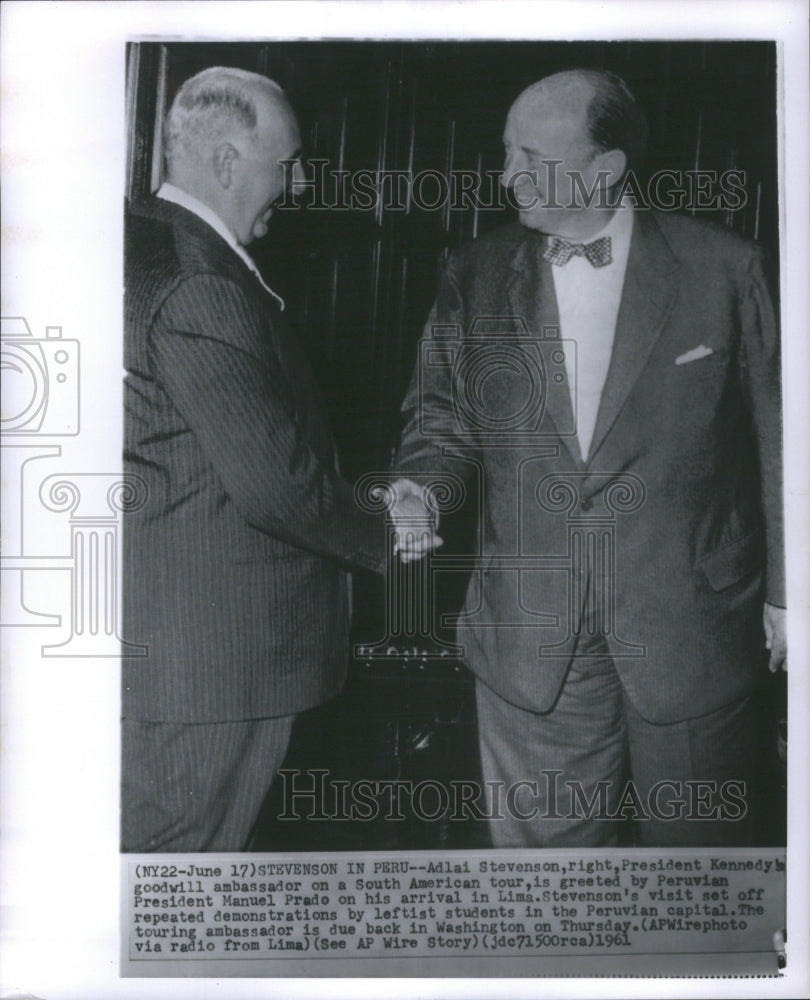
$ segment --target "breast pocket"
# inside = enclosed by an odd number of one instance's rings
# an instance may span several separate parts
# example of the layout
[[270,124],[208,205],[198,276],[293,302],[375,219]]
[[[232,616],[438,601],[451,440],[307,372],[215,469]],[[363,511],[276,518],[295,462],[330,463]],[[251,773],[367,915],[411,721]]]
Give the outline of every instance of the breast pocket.
[[718,347],[702,343],[700,346],[683,351],[674,359],[674,369],[683,378],[700,377],[711,374],[726,365],[729,359],[729,351],[727,347]]

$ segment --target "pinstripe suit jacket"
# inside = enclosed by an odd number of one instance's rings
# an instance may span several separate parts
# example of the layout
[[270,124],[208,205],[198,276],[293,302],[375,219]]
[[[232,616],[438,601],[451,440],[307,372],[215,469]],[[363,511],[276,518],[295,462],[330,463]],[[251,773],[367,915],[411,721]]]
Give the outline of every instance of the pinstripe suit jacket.
[[385,531],[381,520],[356,508],[351,488],[336,475],[331,439],[323,422],[313,377],[278,308],[247,267],[212,228],[181,207],[151,197],[128,212],[126,243],[125,400],[125,470],[145,479],[149,498],[143,508],[127,517],[124,532],[124,635],[149,647],[148,658],[123,660],[123,714],[141,720],[201,722],[259,718],[301,711],[337,693],[346,674],[348,628],[347,571],[351,566],[383,569]]
[[[502,228],[452,254],[425,332],[421,360],[404,403],[405,427],[396,467],[400,474],[452,472],[480,486],[479,551],[458,633],[471,669],[504,699],[537,712],[551,710],[566,675],[579,614],[587,604],[588,584],[599,578],[610,635],[634,646],[617,648],[616,669],[641,716],[655,723],[674,722],[706,714],[750,693],[763,669],[762,600],[784,606],[779,351],[778,326],[766,283],[761,248],[722,227],[674,214],[637,212],[611,358],[587,462],[578,453],[571,396],[560,357],[559,318],[550,265],[544,261],[542,236],[516,224]],[[476,318],[492,327],[492,317],[500,317],[501,338],[476,334]],[[526,323],[523,337],[507,334],[515,317]]]

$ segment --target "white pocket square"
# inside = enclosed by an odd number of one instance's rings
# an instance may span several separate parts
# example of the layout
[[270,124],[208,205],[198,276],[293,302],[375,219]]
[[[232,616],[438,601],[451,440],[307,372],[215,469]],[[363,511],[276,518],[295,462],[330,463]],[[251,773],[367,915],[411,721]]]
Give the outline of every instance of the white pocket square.
[[701,344],[700,346],[688,351],[676,358],[675,365],[681,365],[707,357],[713,353],[713,348]]

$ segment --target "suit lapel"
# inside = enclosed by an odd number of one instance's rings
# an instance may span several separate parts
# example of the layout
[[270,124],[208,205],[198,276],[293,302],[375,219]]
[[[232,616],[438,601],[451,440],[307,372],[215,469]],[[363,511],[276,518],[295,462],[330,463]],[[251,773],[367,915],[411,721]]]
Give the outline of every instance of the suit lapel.
[[678,291],[677,271],[680,267],[653,218],[636,212],[622,295],[617,321],[612,355],[602,394],[589,456],[590,464],[616,420],[632,388],[640,376],[661,333]]
[[[542,259],[543,239],[539,234],[526,230],[511,261],[511,270],[506,289],[507,301],[510,315],[524,317],[530,336],[538,337],[545,366],[545,415],[559,432],[574,425],[571,395],[567,380],[558,383],[552,376],[552,370],[557,366],[550,363],[551,347],[561,335],[558,308],[550,264]],[[577,466],[583,465],[576,437],[570,435],[559,439]]]

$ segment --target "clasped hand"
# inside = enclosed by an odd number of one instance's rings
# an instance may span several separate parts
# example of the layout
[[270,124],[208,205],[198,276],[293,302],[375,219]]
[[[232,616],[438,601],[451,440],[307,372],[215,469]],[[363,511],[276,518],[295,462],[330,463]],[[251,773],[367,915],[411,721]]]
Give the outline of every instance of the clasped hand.
[[392,484],[396,499],[389,513],[394,522],[395,530],[394,553],[398,554],[403,564],[421,559],[429,552],[443,544],[443,540],[436,533],[436,513],[430,510],[425,501],[425,488],[403,477]]

